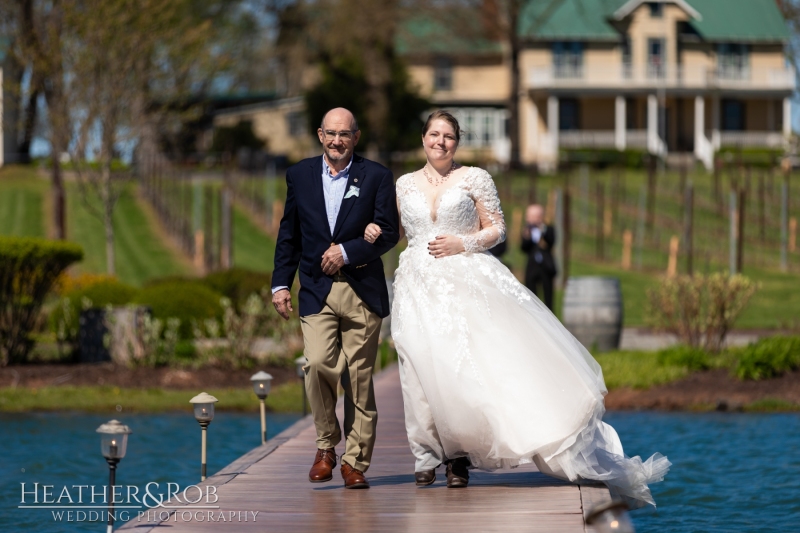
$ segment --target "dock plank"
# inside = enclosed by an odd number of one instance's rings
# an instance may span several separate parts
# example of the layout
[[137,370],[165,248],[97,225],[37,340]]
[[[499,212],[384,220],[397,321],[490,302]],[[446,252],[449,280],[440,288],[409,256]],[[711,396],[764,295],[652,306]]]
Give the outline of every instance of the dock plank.
[[368,490],[344,490],[337,468],[332,482],[312,485],[305,476],[315,451],[315,432],[309,416],[268,442],[244,455],[201,484],[216,487],[219,508],[203,509],[190,505],[178,510],[133,519],[119,529],[140,532],[198,533],[207,531],[260,532],[295,532],[300,531],[351,532],[490,532],[499,531],[584,533],[590,530],[583,521],[588,508],[609,499],[608,491],[603,487],[575,485],[543,475],[531,464],[511,470],[495,472],[471,471],[470,487],[460,490],[447,490],[442,467],[437,472],[437,481],[429,487],[419,488],[414,485],[413,459],[406,437],[398,369],[394,366],[375,377],[375,387],[379,416],[376,445],[368,477],[372,487]]

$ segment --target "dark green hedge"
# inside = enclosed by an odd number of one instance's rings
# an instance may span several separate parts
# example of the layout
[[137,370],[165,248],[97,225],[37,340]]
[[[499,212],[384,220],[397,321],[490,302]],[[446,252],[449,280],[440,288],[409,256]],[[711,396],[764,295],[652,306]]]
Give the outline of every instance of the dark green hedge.
[[230,299],[239,310],[251,294],[260,294],[261,290],[266,287],[268,290],[271,286],[271,274],[235,267],[231,269],[213,272],[205,276],[202,281],[210,288],[222,294]]
[[153,282],[139,292],[134,299],[134,303],[150,307],[154,317],[164,320],[174,317],[180,319],[181,323],[179,332],[182,339],[189,339],[193,337],[192,320],[201,321],[208,318],[221,318],[223,312],[220,301],[223,295],[209,288],[199,280],[186,280],[173,279],[163,282]]
[[32,238],[0,237],[0,366],[12,363],[25,362],[34,343],[30,335],[36,323],[45,297],[58,277],[68,266],[83,259],[83,252],[80,246],[72,243]]

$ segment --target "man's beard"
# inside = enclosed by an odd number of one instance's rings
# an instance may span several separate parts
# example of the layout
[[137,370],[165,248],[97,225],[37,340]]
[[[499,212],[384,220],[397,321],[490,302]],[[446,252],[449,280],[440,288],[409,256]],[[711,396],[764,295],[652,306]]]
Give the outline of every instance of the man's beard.
[[342,153],[337,152],[333,149],[325,147],[325,152],[327,156],[330,161],[336,161],[336,162],[345,160],[351,158],[351,153],[350,149],[347,149]]

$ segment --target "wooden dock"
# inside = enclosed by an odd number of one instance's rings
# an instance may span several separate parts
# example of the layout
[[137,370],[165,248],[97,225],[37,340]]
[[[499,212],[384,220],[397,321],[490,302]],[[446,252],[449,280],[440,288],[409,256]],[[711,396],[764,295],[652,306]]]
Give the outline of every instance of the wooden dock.
[[[133,518],[120,529],[126,530],[180,533],[214,531],[237,532],[400,532],[489,532],[493,531],[583,533],[592,529],[585,525],[584,514],[595,505],[609,500],[609,492],[603,486],[577,486],[542,475],[533,466],[492,473],[473,471],[467,489],[446,489],[443,466],[437,469],[437,481],[429,487],[416,488],[413,475],[414,459],[410,452],[404,426],[402,399],[397,367],[391,367],[374,378],[379,416],[376,448],[367,476],[371,484],[370,490],[344,490],[337,466],[331,483],[310,484],[306,477],[315,453],[315,432],[309,416],[263,445],[253,450],[202,483],[216,487],[218,509],[200,509],[194,506],[168,511],[153,509],[150,517]],[[343,443],[337,447],[337,453],[343,453]]]

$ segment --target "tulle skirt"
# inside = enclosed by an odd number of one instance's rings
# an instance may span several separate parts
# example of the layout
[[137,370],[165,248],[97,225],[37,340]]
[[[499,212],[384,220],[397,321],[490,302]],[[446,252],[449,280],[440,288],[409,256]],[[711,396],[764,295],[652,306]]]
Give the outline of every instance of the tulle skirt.
[[662,480],[672,463],[658,453],[646,460],[626,457],[616,431],[603,421],[605,388],[601,367],[534,294],[524,287],[502,263],[488,253],[458,255],[435,260],[423,246],[411,246],[402,253],[393,288],[392,335],[398,352],[404,401],[406,428],[418,471],[436,467],[446,459],[468,456],[474,467],[491,470],[535,462],[541,472],[571,481],[592,480],[604,482],[615,496],[624,499],[632,508],[654,503],[648,484]]

